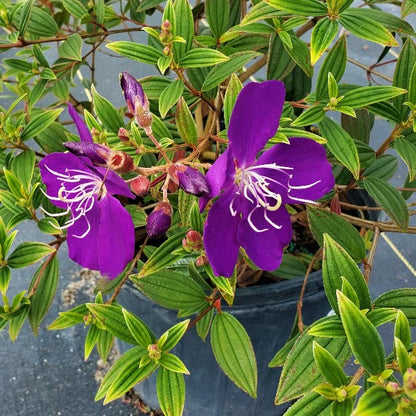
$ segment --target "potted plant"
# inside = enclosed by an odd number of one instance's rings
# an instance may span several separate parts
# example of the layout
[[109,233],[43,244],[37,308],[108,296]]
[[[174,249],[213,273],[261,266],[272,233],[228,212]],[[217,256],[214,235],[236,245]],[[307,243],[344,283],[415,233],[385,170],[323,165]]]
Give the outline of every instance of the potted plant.
[[[412,415],[416,410],[416,353],[409,328],[415,323],[415,288],[392,290],[372,301],[367,287],[380,232],[416,232],[409,223],[415,179],[416,50],[413,28],[404,18],[416,10],[409,0],[394,10],[403,17],[383,11],[373,2],[357,8],[348,0],[318,0],[241,2],[210,0],[192,5],[187,0],[106,2],[68,1],[1,3],[0,25],[7,31],[0,48],[16,55],[3,60],[3,83],[16,98],[1,114],[1,161],[3,169],[0,194],[1,291],[0,328],[8,327],[13,340],[27,318],[35,335],[55,295],[59,274],[57,251],[67,243],[71,260],[104,276],[97,286],[95,300],[63,312],[48,326],[52,331],[80,324],[86,326],[86,359],[95,347],[105,360],[116,338],[123,352],[100,384],[96,398],[106,403],[121,397],[136,384],[144,401],[170,415],[202,414],[371,415]],[[127,106],[118,109],[94,87],[96,53],[112,35],[146,32],[140,41],[118,40],[104,45],[114,53],[155,67],[160,74],[136,79],[139,74],[120,71],[120,86]],[[348,42],[356,37],[384,46],[378,64],[367,68],[369,86],[342,83],[349,55]],[[12,269],[41,262],[26,291],[10,299],[7,295]],[[12,246],[20,222],[30,219],[51,242],[29,241]],[[400,47],[390,85],[378,85],[373,78],[392,47]],[[389,121],[391,129],[377,146],[368,141],[375,115]],[[394,321],[393,353],[387,356],[377,326]],[[389,183],[399,158],[407,164],[408,177],[400,189]],[[80,101],[73,86],[79,78],[92,100]],[[347,376],[343,368],[352,355],[358,364],[353,376]],[[64,128],[66,107],[78,133],[74,134]],[[48,43],[59,45],[54,63],[46,52]],[[55,101],[46,107],[40,99],[54,95]],[[392,220],[378,221],[378,213],[384,211]],[[90,70],[90,83],[82,75]],[[310,43],[302,37],[310,31]]]

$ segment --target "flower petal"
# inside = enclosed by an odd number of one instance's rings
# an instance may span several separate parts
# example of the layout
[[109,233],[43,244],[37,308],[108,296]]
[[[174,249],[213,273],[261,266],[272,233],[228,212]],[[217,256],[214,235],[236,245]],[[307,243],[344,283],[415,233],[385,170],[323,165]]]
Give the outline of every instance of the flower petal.
[[111,196],[107,196],[99,201],[100,216],[100,220],[98,237],[99,249],[99,269],[102,275],[106,275],[110,278],[114,278],[121,273],[129,261],[131,261],[134,255],[135,245],[134,227],[132,219],[130,215],[117,199]]
[[276,133],[278,126],[284,102],[285,94],[284,84],[281,81],[271,80],[260,83],[249,83],[241,90],[232,113],[228,131],[228,135],[230,143],[229,147],[233,157],[236,159],[240,168],[246,167],[252,164],[256,157],[258,152],[262,150],[268,140]]
[[[266,229],[268,231],[260,232],[253,229],[248,220],[242,221],[238,229],[238,243],[245,249],[248,256],[258,267],[264,270],[272,271],[278,268],[281,262],[283,253],[283,248],[291,241],[292,235],[292,227],[289,214],[284,206],[275,211],[267,211],[261,207],[254,210],[249,221],[259,230]],[[266,220],[265,216],[277,226],[282,227],[278,229],[275,228]]]
[[81,140],[81,142],[88,142],[92,143],[93,142],[91,134],[88,128],[75,109],[68,101],[67,103],[68,107],[68,111],[76,126]]
[[229,182],[225,180],[232,176],[230,165],[232,162],[229,158],[230,155],[228,149],[222,153],[219,157],[210,168],[207,173],[205,177],[209,185],[210,191],[209,193],[200,197],[199,201],[200,211],[202,212],[209,200],[219,195],[222,189],[224,189],[224,183],[226,186]]
[[217,201],[215,201],[210,210],[205,224],[203,237],[204,245],[207,257],[215,275],[228,277],[232,276],[238,257],[239,249],[239,245],[236,238],[238,226],[241,221],[239,215],[231,216],[230,205],[237,189],[233,188],[221,195]]
[[[65,175],[67,169],[72,169],[81,171],[90,172],[90,170],[83,162],[83,160],[70,153],[53,153],[46,156],[39,162],[39,166],[42,179],[46,186],[48,195],[54,198],[58,198],[58,193],[61,188],[61,182],[55,173]],[[57,200],[50,200],[54,205],[61,208],[67,208],[67,203]]]
[[129,198],[134,199],[135,197],[126,183],[118,174],[112,171],[105,168],[98,167],[94,167],[93,170],[97,171],[100,177],[105,177],[105,186],[108,192],[112,195],[118,195],[125,196]]
[[282,166],[291,167],[292,171],[287,171],[292,175],[289,181],[289,190],[287,195],[282,195],[283,203],[295,203],[315,201],[322,197],[334,187],[334,178],[332,172],[332,168],[326,157],[326,152],[323,146],[307,138],[289,138],[290,144],[279,143],[268,150],[260,157],[256,164],[257,165],[272,163]]

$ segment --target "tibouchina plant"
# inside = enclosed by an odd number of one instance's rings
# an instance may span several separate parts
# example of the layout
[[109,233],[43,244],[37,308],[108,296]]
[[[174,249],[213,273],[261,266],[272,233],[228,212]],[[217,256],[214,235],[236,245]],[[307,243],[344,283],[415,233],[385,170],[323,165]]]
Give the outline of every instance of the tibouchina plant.
[[[387,232],[416,234],[415,226],[409,225],[416,188],[416,47],[411,23],[416,9],[413,1],[296,0],[232,1],[227,0],[109,1],[0,1],[0,50],[5,52],[0,79],[4,98],[13,98],[0,106],[0,292],[0,329],[7,328],[14,341],[27,319],[35,335],[45,328],[61,331],[76,324],[85,334],[85,359],[95,348],[105,361],[116,339],[122,351],[99,386],[96,398],[106,403],[122,397],[138,383],[153,383],[161,411],[167,416],[196,415],[194,394],[211,395],[204,414],[220,408],[227,414],[307,416],[332,415],[381,416],[416,414],[416,349],[410,328],[416,325],[416,289],[399,287],[372,300],[368,287],[369,280],[379,283],[371,268],[381,234]],[[59,269],[57,252],[66,249],[75,266],[99,272],[94,299],[63,310],[57,318],[46,315],[56,295],[59,277],[70,273]],[[217,381],[201,375],[215,367],[242,391],[239,400],[222,400]],[[106,46],[112,52],[103,59],[128,58],[117,62],[121,73],[104,86],[100,82],[108,68],[96,59]],[[12,297],[15,270],[37,264],[26,290]],[[308,280],[321,290],[320,313],[307,317]],[[150,301],[177,312],[167,327],[158,328],[157,309]],[[18,228],[30,226],[30,219],[43,242],[16,239]],[[123,294],[142,294],[132,303],[154,319],[152,323],[123,303]],[[384,341],[393,352],[388,356],[377,327],[393,321],[394,334]],[[371,49],[364,64],[351,54],[363,40]],[[295,289],[296,302],[286,308],[278,287]],[[348,376],[343,368],[349,360],[357,365]],[[400,159],[407,179],[395,173]],[[125,106],[117,108],[112,102],[124,95]],[[252,304],[239,301],[259,292]],[[142,76],[145,64],[155,75]],[[269,312],[279,303],[285,312]],[[185,346],[195,336],[187,358]],[[264,410],[255,411],[255,397]],[[366,70],[360,79],[354,68]],[[209,357],[199,352],[212,347]],[[283,367],[280,378],[275,367]]]

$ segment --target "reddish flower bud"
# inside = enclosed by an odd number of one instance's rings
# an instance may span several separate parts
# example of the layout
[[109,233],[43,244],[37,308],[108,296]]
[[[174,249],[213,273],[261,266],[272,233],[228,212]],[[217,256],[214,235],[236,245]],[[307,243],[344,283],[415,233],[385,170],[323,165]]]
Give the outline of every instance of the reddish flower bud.
[[152,212],[147,218],[147,223],[146,230],[149,238],[153,239],[158,238],[164,235],[167,231],[171,225],[172,209],[171,205],[167,202],[159,202],[156,206]]
[[108,167],[113,170],[122,173],[128,172],[132,170],[134,166],[134,163],[132,157],[126,153],[122,151],[112,151],[108,163]]
[[186,234],[185,238],[182,241],[183,248],[188,252],[197,251],[201,250],[203,246],[201,234],[197,231],[193,230],[189,230]]
[[135,117],[137,124],[147,132],[151,132],[151,125],[153,120],[149,108],[149,103],[147,98],[141,86],[134,77],[127,73],[128,72],[123,72],[121,76],[121,85],[126,101],[128,107],[130,111]]
[[416,370],[412,369],[413,368],[408,368],[405,373],[403,377],[403,386],[407,395],[411,398],[411,399],[416,400]]
[[134,194],[135,194],[140,197],[144,196],[145,195],[149,192],[150,184],[150,183],[149,179],[145,176],[140,175],[133,179],[130,183],[130,188]]
[[118,135],[119,139],[123,142],[129,142],[130,138],[130,134],[129,134],[128,130],[122,127],[120,127],[118,133]]
[[197,196],[201,196],[210,192],[210,188],[204,175],[197,169],[186,166],[180,165],[176,165],[177,168],[175,174],[177,178],[178,185],[186,192]]
[[199,267],[200,266],[202,266],[208,263],[208,260],[206,256],[204,255],[202,255],[198,257],[195,262],[195,265]]

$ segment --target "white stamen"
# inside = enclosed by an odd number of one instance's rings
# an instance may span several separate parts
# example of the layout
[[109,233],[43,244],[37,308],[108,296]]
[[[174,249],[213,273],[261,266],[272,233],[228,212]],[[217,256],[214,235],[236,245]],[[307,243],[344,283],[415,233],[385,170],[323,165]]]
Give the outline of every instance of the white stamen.
[[252,209],[247,218],[247,220],[250,226],[254,231],[259,233],[263,232],[268,231],[268,228],[260,229],[257,228],[253,223],[251,219],[251,217],[254,212],[258,207],[257,206]]

